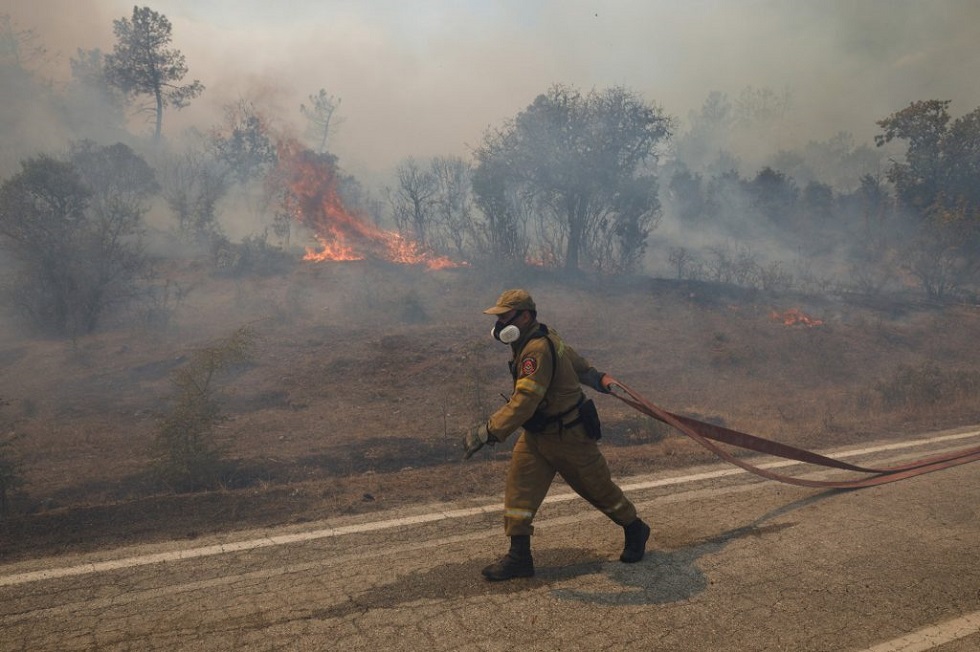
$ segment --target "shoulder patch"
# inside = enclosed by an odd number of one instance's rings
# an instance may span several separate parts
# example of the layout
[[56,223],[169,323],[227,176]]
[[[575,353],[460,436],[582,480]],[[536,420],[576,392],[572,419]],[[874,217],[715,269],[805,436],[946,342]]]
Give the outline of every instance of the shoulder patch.
[[520,376],[531,376],[537,369],[537,360],[531,356],[525,356],[522,360],[520,366]]

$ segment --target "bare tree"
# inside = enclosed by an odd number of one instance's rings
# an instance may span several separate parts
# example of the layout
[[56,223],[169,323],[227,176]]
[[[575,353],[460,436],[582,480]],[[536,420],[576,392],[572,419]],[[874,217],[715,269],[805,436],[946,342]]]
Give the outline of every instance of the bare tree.
[[472,237],[473,214],[471,196],[471,182],[472,170],[469,164],[460,157],[450,156],[433,158],[431,169],[436,183],[436,191],[434,199],[435,211],[435,220],[437,228],[436,247],[446,251],[451,251],[456,257],[466,257],[466,247],[467,239]]
[[472,181],[473,191],[480,209],[480,218],[474,221],[475,249],[488,259],[497,261],[526,262],[531,245],[528,231],[535,213],[531,197],[517,184],[513,183],[510,177],[509,155],[505,142],[488,142],[484,144],[485,150],[481,161],[473,172]]
[[309,96],[309,106],[302,103],[300,107],[301,113],[308,119],[307,134],[316,144],[314,149],[320,155],[327,151],[328,138],[342,121],[336,114],[341,102],[340,98],[327,94],[326,89],[320,89],[318,94]]
[[162,194],[177,220],[177,230],[183,239],[207,246],[222,235],[222,230],[217,218],[217,204],[226,195],[229,185],[227,176],[219,163],[201,151],[188,150],[182,154],[170,157],[160,167]]
[[23,29],[16,25],[8,14],[0,14],[0,62],[5,66],[26,71],[44,62],[48,56],[47,48],[41,44],[37,32],[32,29]]
[[429,231],[435,218],[434,200],[437,192],[438,181],[435,175],[421,165],[413,158],[409,158],[397,166],[398,185],[394,189],[389,188],[387,194],[396,225],[403,234],[408,234],[423,246],[429,244]]
[[733,116],[735,124],[745,127],[771,129],[780,125],[785,119],[793,104],[792,95],[788,89],[778,92],[766,87],[758,88],[749,85],[741,91],[735,102]]
[[[0,173],[7,175],[19,168],[19,162],[26,153],[37,152],[36,128],[39,112],[46,108],[51,98],[51,84],[41,78],[39,72],[47,57],[47,51],[39,42],[36,32],[20,28],[8,15],[0,13],[0,99]],[[45,124],[44,129],[45,135],[51,132],[51,125]]]

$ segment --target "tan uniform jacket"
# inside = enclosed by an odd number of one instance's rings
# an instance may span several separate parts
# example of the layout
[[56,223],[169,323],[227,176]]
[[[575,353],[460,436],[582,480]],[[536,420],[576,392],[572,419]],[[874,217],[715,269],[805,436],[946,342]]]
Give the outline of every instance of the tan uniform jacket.
[[[511,345],[514,357],[510,364],[514,381],[514,388],[508,402],[491,416],[487,425],[490,434],[500,441],[504,440],[532,417],[537,409],[549,416],[561,414],[573,408],[584,395],[581,387],[582,377],[591,367],[587,361],[564,342],[557,332],[535,321],[520,340]],[[554,347],[556,360],[552,360],[552,352],[545,337],[533,337],[541,328],[545,330]],[[562,421],[568,422],[577,418],[577,410],[572,410]],[[559,427],[556,421],[542,432],[557,432]]]

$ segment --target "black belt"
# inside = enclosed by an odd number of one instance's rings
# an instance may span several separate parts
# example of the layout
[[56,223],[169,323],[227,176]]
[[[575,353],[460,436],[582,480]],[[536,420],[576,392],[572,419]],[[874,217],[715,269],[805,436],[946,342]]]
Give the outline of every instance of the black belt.
[[537,434],[543,433],[550,426],[557,423],[559,427],[559,434],[566,428],[572,427],[581,422],[581,418],[579,417],[565,424],[562,420],[580,407],[585,401],[584,392],[574,406],[556,415],[545,415],[537,412],[527,421],[522,426],[525,430]]

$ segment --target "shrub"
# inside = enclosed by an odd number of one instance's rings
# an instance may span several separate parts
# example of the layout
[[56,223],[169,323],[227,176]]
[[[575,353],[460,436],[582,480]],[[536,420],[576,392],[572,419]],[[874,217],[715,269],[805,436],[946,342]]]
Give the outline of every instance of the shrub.
[[17,280],[10,288],[9,299],[15,310],[34,326],[57,335],[70,336],[92,332],[109,308],[127,303],[138,295],[138,288],[149,268],[142,244],[142,220],[149,198],[157,189],[152,168],[124,144],[101,148],[86,142],[73,146],[70,159],[65,162],[45,155],[23,161],[21,172],[0,185],[0,244],[6,248],[17,265]]
[[980,388],[980,374],[973,372],[946,372],[934,363],[926,362],[918,366],[901,365],[890,379],[884,380],[876,384],[875,389],[880,395],[884,406],[891,409],[900,408],[913,409],[931,406],[966,396],[975,396]]
[[295,259],[280,247],[268,243],[268,233],[246,236],[240,244],[236,244],[223,237],[217,237],[212,240],[211,249],[212,259],[217,274],[235,277],[250,276],[271,276],[285,273]]
[[256,335],[250,326],[244,326],[226,338],[201,349],[192,354],[188,362],[173,373],[174,398],[171,410],[161,421],[153,452],[154,469],[162,481],[177,491],[190,491],[215,488],[222,479],[224,449],[215,441],[214,428],[225,418],[221,413],[216,384],[218,377],[250,361]]
[[[13,452],[12,445],[16,435],[0,435],[0,517],[6,516],[8,509],[8,497],[11,492],[23,484],[20,465]],[[0,409],[8,404],[0,398]]]

